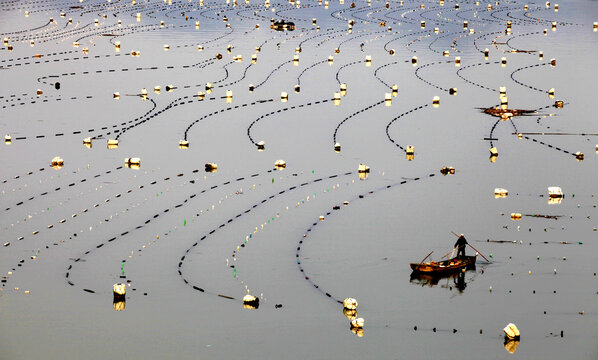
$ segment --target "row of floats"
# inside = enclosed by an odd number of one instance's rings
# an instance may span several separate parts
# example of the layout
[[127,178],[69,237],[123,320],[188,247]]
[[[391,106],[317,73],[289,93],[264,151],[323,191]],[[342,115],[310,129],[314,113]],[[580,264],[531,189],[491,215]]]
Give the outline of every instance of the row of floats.
[[[291,22],[287,22],[283,20],[279,21],[272,19],[270,27],[274,30],[285,31],[295,29],[295,24]],[[9,43],[10,38],[6,37],[4,39],[4,44],[8,51],[14,51],[14,45]],[[463,29],[468,30],[470,34],[476,33],[474,29],[469,28],[469,24],[467,20],[463,20]],[[512,26],[511,21],[507,21],[507,25],[506,30],[507,34],[511,32]],[[593,22],[592,27],[594,32],[598,32],[598,22]],[[551,30],[556,31],[558,23],[554,21],[551,24]],[[120,52],[120,41],[115,41],[115,50]],[[348,21],[349,31],[351,31],[354,24],[353,19]],[[422,20],[420,23],[420,29],[426,29],[426,22]],[[140,56],[139,51],[132,51],[131,55],[136,57]],[[73,47],[78,48],[81,44],[77,41],[73,42]],[[195,21],[195,28],[199,29],[200,25],[200,21]],[[99,27],[99,20],[94,18],[94,25]],[[440,33],[440,29],[435,26],[434,31],[435,34]],[[164,21],[160,21],[160,27],[165,27],[166,25]],[[386,22],[382,21],[379,25],[382,27],[386,26]],[[389,51],[390,55],[394,55],[395,53],[394,48]],[[554,10],[558,12],[558,4],[554,4]],[[169,50],[170,46],[166,44],[164,46],[164,50]],[[72,18],[69,18],[67,23],[72,24],[73,22]],[[122,27],[122,21],[118,20],[117,25]],[[199,51],[203,51],[203,46],[198,46]],[[488,3],[488,10],[492,9],[492,5]],[[311,20],[315,26],[316,24],[316,20],[315,18]],[[34,41],[31,39],[30,45],[34,46]],[[544,30],[544,35],[547,35],[547,29]],[[54,22],[54,18],[50,18],[50,22]],[[388,27],[388,31],[392,31],[392,27]],[[336,48],[336,53],[340,52],[340,49]],[[256,24],[256,29],[259,29],[259,24]],[[137,17],[137,21],[140,21],[140,17]],[[458,3],[454,6],[458,8]],[[527,5],[523,8],[527,10]],[[486,51],[484,56],[488,56]],[[28,12],[24,12],[28,16]],[[226,27],[230,27],[228,23]],[[227,22],[229,20],[225,18]]]
[[[359,337],[364,337],[364,331],[365,321],[363,317],[357,317],[358,301],[354,298],[348,297],[343,300],[343,315],[349,319],[350,323],[350,330]],[[510,323],[503,329],[504,337],[505,347],[509,352],[514,353],[520,340],[520,332],[515,324]],[[113,307],[115,311],[121,311],[125,310],[126,292],[127,285],[122,283],[113,284]],[[244,309],[258,309],[260,302],[259,298],[248,293],[242,299]]]
[[[548,204],[552,205],[553,204],[560,204],[564,196],[563,192],[561,188],[556,186],[548,187]],[[503,188],[494,188],[494,197],[497,199],[504,198],[508,197],[508,190]],[[511,213],[511,220],[521,220],[522,216],[522,213]]]
[[[550,186],[552,187],[548,187],[548,194],[549,198],[563,198],[564,196],[563,192],[561,188],[556,186]],[[508,195],[508,190],[503,188],[495,188],[494,190],[494,194],[495,198],[506,198]]]
[[[124,159],[125,166],[134,169],[139,169],[141,164],[141,159],[138,157],[128,157]],[[360,163],[358,166],[358,173],[361,178],[367,178],[367,176],[370,172],[370,166]],[[61,169],[64,165],[64,161],[61,157],[57,156],[51,160],[50,165],[55,169]],[[218,166],[216,163],[205,163],[205,172],[217,172]],[[286,161],[279,159],[274,162],[274,168],[278,170],[286,169]],[[456,172],[454,168],[445,166],[440,171],[441,174],[446,175],[452,175]],[[114,139],[108,139],[108,148],[113,149],[118,147],[118,140]],[[85,138],[83,142],[85,146],[92,147],[92,138]],[[414,146],[408,146],[406,151],[408,156],[414,154]],[[497,196],[499,190],[504,190],[504,198],[508,192],[504,189],[497,189],[495,191],[495,196]],[[340,143],[335,143],[335,151],[340,152]],[[179,146],[188,146],[188,141],[182,140]],[[265,143],[262,141],[257,144],[259,148],[264,149]]]

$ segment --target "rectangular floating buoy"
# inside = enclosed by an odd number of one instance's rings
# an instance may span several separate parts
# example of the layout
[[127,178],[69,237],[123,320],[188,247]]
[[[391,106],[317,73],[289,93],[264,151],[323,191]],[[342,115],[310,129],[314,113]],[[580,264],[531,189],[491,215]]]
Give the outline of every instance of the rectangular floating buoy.
[[385,106],[391,106],[392,104],[392,93],[385,93]]
[[179,149],[188,149],[189,147],[189,141],[185,140],[180,140],[179,143]]
[[125,158],[124,160],[125,166],[132,169],[136,169],[136,170],[140,168],[140,158],[136,157],[132,157],[134,158]]
[[440,98],[438,96],[434,96],[432,102],[434,107],[438,107],[439,106]]
[[460,66],[461,62],[461,58],[460,56],[456,56],[455,59],[455,66]]
[[494,194],[495,198],[506,198],[508,195],[508,190],[503,188],[495,188],[494,190]]
[[279,170],[286,168],[286,162],[284,160],[278,159],[280,160],[276,160],[274,164],[275,168]]
[[517,221],[521,220],[522,216],[522,214],[520,213],[511,213],[511,215],[510,215],[512,220]]
[[120,299],[124,299],[124,298],[126,294],[126,285],[121,283],[118,283],[113,285],[113,289],[114,299],[116,300]]
[[118,140],[116,139],[108,139],[107,142],[107,149],[111,150],[114,149],[118,148]]
[[287,102],[288,100],[288,93],[286,92],[281,92],[280,98],[281,100],[281,102]]
[[426,22],[422,20],[421,22],[420,20],[420,27],[421,29],[425,29]]
[[370,171],[370,167],[364,164],[359,164],[358,167],[358,172],[361,173],[369,173]]
[[341,94],[339,92],[335,92],[333,96],[334,105],[339,107],[341,99]]
[[64,163],[63,159],[58,156],[55,156],[51,161],[51,166],[56,169],[57,169],[61,168],[64,164]]
[[516,325],[512,323],[510,323],[503,329],[506,337],[512,340],[516,340],[520,338],[520,332]]
[[465,20],[463,22],[463,29],[467,29],[468,27],[468,22],[469,21]]
[[341,83],[340,86],[340,95],[342,96],[346,96],[347,92],[347,84],[345,83]]
[[556,198],[561,198],[564,196],[561,188],[560,187],[552,186],[550,187],[548,187],[548,191],[549,197]]

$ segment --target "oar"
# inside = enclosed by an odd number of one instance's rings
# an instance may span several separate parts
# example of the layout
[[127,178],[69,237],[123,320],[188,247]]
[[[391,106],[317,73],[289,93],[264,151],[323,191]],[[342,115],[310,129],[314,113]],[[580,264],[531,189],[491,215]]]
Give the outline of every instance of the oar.
[[490,262],[487,258],[476,249],[471,245],[468,243],[466,244],[469,246],[480,255],[488,262]]
[[421,265],[433,252],[434,251],[431,252],[423,259],[422,260],[420,263]]

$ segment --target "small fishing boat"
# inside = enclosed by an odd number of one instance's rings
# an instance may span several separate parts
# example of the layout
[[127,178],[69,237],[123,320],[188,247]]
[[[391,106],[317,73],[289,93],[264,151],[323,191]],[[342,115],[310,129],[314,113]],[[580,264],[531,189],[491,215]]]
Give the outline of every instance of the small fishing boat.
[[466,256],[464,257],[459,257],[437,262],[435,261],[416,263],[409,263],[414,273],[437,274],[444,274],[454,272],[462,269],[475,268],[476,256]]

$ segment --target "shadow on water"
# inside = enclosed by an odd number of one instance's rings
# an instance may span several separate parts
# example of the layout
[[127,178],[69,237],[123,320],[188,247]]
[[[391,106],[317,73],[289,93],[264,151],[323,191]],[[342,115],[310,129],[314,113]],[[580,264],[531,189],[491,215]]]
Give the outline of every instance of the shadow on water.
[[445,274],[425,274],[414,272],[410,275],[410,283],[416,285],[432,287],[439,286],[442,288],[451,290],[455,287],[461,294],[465,291],[467,284],[466,274],[471,273],[473,274],[469,278],[470,282],[475,274],[475,264],[474,264],[461,271]]

